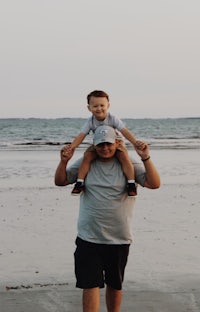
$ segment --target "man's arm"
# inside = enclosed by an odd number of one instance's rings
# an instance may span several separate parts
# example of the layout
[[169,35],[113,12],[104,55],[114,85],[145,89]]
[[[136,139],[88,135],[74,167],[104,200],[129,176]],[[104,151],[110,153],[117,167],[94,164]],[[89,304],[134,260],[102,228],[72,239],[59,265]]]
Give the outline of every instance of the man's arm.
[[143,186],[150,189],[156,189],[160,187],[160,177],[158,172],[150,157],[149,145],[142,141],[137,141],[135,147],[136,151],[141,158],[145,167],[146,173],[146,178],[145,182]]
[[60,161],[56,170],[54,179],[55,185],[60,186],[65,186],[71,183],[68,182],[66,168],[69,161],[72,157],[74,152],[70,147],[70,145],[67,145],[61,149],[60,156]]

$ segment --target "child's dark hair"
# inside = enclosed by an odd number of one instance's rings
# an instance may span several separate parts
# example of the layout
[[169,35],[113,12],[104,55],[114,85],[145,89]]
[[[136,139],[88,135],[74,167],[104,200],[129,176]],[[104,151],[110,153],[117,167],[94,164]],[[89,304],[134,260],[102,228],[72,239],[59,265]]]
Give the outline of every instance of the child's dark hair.
[[97,97],[106,97],[109,102],[109,96],[106,92],[99,90],[96,90],[92,91],[92,92],[88,94],[87,98],[87,102],[89,105],[90,99],[92,96]]

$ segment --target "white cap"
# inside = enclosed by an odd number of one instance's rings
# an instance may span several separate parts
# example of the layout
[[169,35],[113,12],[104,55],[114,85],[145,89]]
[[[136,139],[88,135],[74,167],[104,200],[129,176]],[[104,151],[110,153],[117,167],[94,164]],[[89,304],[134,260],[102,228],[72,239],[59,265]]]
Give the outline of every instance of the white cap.
[[99,126],[95,131],[94,135],[93,142],[95,146],[101,143],[115,143],[115,141],[117,137],[116,133],[114,129],[115,128],[113,128],[109,126],[103,125],[104,126]]

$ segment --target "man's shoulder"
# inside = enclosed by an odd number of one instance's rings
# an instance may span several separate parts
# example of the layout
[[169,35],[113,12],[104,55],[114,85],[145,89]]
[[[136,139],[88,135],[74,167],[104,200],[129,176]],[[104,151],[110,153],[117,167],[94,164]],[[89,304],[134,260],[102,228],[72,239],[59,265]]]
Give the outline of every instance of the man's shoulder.
[[69,164],[68,168],[69,170],[74,168],[78,168],[80,165],[83,159],[83,156],[82,156],[78,158]]
[[142,164],[140,160],[135,157],[134,156],[134,155],[129,154],[129,157],[132,163],[135,164],[139,164],[137,165]]

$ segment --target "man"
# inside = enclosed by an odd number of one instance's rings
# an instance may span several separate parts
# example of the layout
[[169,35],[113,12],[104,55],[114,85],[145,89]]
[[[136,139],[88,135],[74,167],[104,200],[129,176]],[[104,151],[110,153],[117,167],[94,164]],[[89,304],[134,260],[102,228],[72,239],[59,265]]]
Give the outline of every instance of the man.
[[[119,312],[122,296],[122,284],[129,251],[129,247],[132,241],[132,215],[135,198],[131,198],[127,196],[126,187],[126,178],[123,173],[120,163],[115,155],[117,147],[119,143],[117,139],[115,130],[108,126],[100,126],[95,130],[93,142],[97,153],[97,157],[93,162],[85,180],[85,189],[80,198],[80,205],[78,221],[78,232],[76,241],[75,262],[76,286],[83,289],[83,312],[98,312],[100,304],[100,290],[106,283],[106,303],[108,312]],[[160,187],[160,180],[159,175],[149,155],[149,148],[147,144],[141,141],[137,141],[135,148],[143,163],[134,163],[136,182],[144,187],[155,189]],[[64,186],[75,182],[81,161],[81,159],[77,160],[74,164],[68,166],[68,162],[73,155],[73,151],[66,145],[61,151],[61,159],[55,174],[55,184],[59,186]]]

